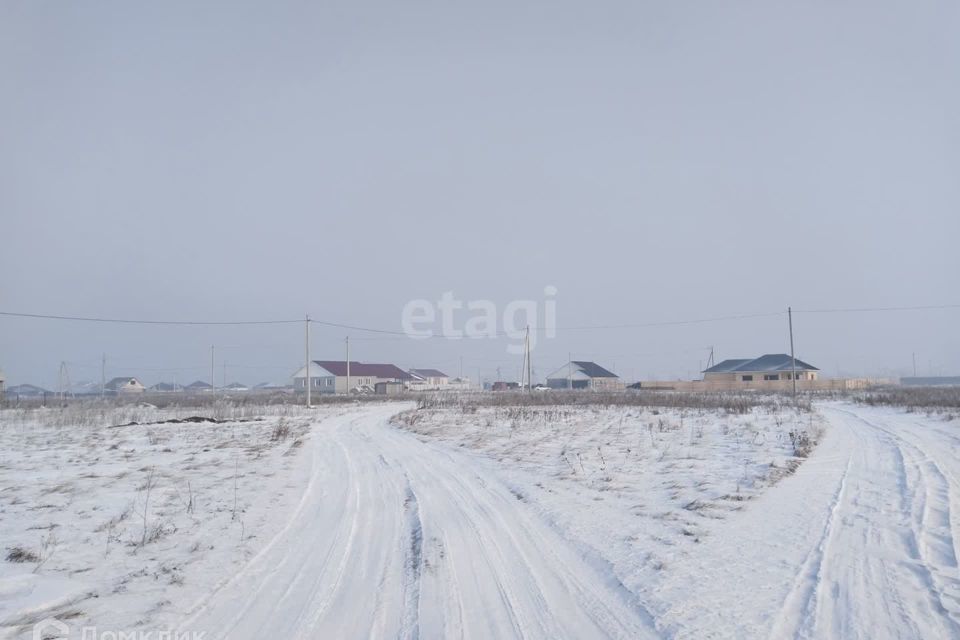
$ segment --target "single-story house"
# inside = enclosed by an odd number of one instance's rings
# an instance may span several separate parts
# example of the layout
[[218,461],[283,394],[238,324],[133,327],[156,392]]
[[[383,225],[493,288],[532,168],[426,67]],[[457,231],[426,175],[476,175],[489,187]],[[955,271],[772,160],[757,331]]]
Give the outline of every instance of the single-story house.
[[182,388],[186,391],[191,392],[204,392],[211,391],[213,388],[211,384],[200,380],[198,380]]
[[39,397],[51,393],[45,389],[31,384],[22,384],[18,385],[15,385],[6,389],[6,393],[10,396],[15,397],[19,396],[28,397]]
[[[412,375],[393,364],[369,363],[349,361],[349,381],[347,361],[312,361],[309,375],[311,382],[311,393],[340,394],[357,391],[374,391],[377,383],[384,382],[398,382],[405,385],[414,379]],[[306,393],[306,367],[301,367],[293,376],[295,393]]]
[[117,377],[110,380],[104,387],[106,391],[115,394],[121,394],[142,393],[147,389],[139,380],[134,377]]
[[566,365],[547,376],[547,386],[552,389],[585,389],[597,391],[624,391],[625,383],[614,373],[593,362],[587,361],[571,361]]
[[435,369],[410,369],[409,372],[412,377],[408,385],[410,390],[427,391],[432,391],[443,390],[448,388],[450,380],[447,374]]
[[174,383],[161,382],[149,387],[149,391],[154,392],[169,392],[182,391],[183,387]]
[[[794,364],[789,354],[768,354],[752,359],[731,359],[725,360],[703,371],[703,378],[705,382],[737,382],[748,386],[752,383],[757,383],[787,380],[792,380]],[[819,369],[797,358],[795,364],[797,380],[817,380]]]

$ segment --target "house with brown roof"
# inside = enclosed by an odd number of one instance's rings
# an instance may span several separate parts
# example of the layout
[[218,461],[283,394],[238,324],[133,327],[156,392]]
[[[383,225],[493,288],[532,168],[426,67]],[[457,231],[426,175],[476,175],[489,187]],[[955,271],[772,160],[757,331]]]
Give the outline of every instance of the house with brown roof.
[[[349,392],[360,392],[373,393],[378,383],[393,382],[407,384],[413,380],[413,375],[392,364],[368,363],[349,361],[349,368],[347,361],[312,361],[309,376],[311,387],[311,393],[342,394]],[[302,367],[293,375],[295,392],[302,393],[306,392],[307,372],[306,367]]]

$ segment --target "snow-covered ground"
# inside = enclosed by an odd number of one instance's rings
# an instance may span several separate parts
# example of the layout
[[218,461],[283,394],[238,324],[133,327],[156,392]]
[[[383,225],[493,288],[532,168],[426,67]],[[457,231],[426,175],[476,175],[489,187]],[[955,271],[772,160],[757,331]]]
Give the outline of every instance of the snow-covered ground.
[[[137,422],[153,422],[195,416],[199,411],[137,407],[0,411],[0,635],[29,637],[32,624],[50,616],[68,621],[78,633],[86,625],[113,632],[140,629],[164,630],[181,620],[189,608],[241,566],[285,525],[311,472],[302,453],[310,422],[297,408],[283,407],[231,409],[211,408],[199,413],[246,420],[220,423],[174,423],[109,426]],[[344,409],[325,408],[317,417],[333,416]],[[268,415],[254,421],[240,416],[257,413]]]
[[[256,422],[77,428],[6,422],[0,432],[0,532],[4,547],[37,553],[37,560],[1,564],[0,629],[29,638],[31,621],[53,614],[66,619],[77,638],[84,624],[103,630],[205,632],[207,638],[500,637],[555,638],[960,638],[960,585],[957,538],[960,420],[832,402],[812,414],[761,406],[746,414],[671,409],[566,407],[480,408],[474,413],[448,409],[412,411],[409,404],[325,408],[310,419],[286,416],[291,432],[275,438],[279,416]],[[810,452],[802,438],[822,434],[822,442]]]

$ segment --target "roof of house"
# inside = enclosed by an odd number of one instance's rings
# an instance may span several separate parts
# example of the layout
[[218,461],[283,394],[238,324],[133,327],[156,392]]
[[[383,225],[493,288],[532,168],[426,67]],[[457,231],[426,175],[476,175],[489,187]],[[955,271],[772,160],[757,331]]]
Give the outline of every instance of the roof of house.
[[[409,380],[414,377],[393,364],[365,363],[350,361],[350,377],[371,377],[404,380]],[[347,361],[312,361],[335,376],[342,377],[347,375]]]
[[423,378],[430,377],[448,377],[447,374],[435,369],[411,369],[410,373]]
[[160,382],[150,387],[151,390],[160,391],[173,391],[180,387],[172,383]]
[[[793,367],[791,356],[787,354],[767,354],[758,358],[752,359],[737,359],[725,360],[714,366],[702,372],[706,373],[749,372],[765,372],[790,371]],[[801,370],[816,371],[820,369],[796,358],[796,369]]]
[[117,377],[112,379],[106,383],[105,388],[111,390],[116,390],[124,386],[134,384],[140,385],[141,383],[134,377],[129,376],[125,377]]
[[27,383],[15,385],[7,389],[8,393],[24,395],[50,393],[46,389]]
[[705,370],[704,372],[713,373],[730,372],[734,371],[739,367],[747,363],[751,362],[751,359],[727,359]]
[[593,378],[617,378],[618,376],[612,372],[590,361],[572,361],[572,363],[580,369],[586,376]]
[[199,380],[198,380],[184,387],[186,389],[209,389],[213,387],[209,383]]

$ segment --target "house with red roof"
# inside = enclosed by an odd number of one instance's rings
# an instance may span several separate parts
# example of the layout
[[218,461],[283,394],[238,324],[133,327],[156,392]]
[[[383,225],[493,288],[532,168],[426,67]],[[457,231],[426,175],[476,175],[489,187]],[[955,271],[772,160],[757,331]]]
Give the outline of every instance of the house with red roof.
[[[324,361],[318,360],[311,362],[309,377],[311,393],[332,394],[342,394],[350,392],[373,393],[378,383],[390,382],[407,384],[414,379],[412,375],[393,364],[373,363],[366,363],[355,361]],[[305,393],[308,376],[306,367],[303,367],[294,374],[294,390],[298,393]]]

